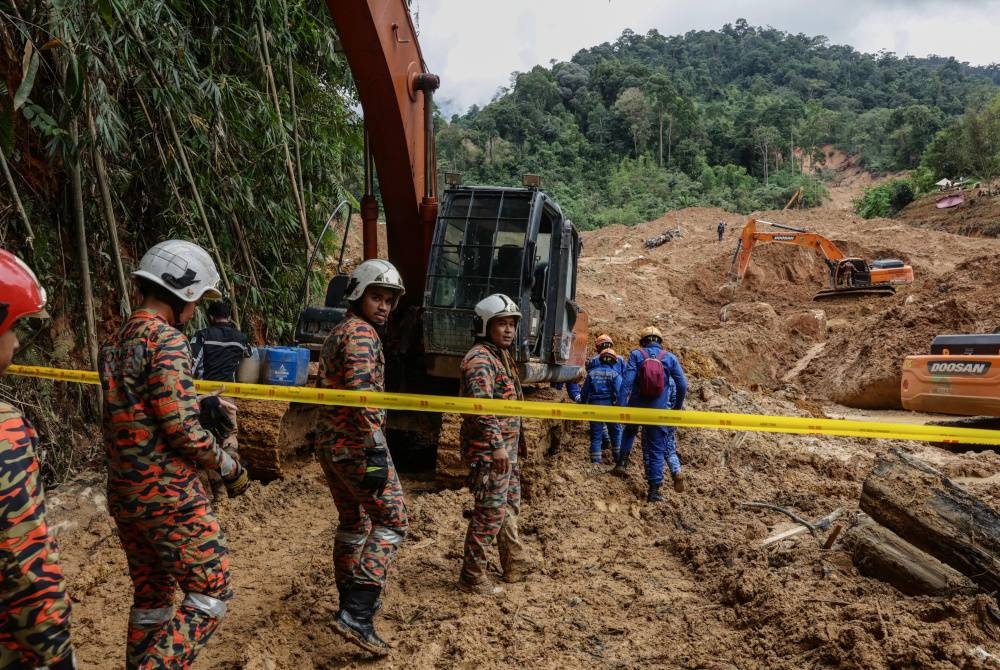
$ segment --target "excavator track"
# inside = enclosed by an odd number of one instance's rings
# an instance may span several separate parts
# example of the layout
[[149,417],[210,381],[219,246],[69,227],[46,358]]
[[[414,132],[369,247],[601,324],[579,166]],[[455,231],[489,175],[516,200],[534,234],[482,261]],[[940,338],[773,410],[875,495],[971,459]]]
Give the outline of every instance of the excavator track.
[[896,292],[895,288],[891,286],[870,286],[868,287],[851,287],[835,289],[826,289],[815,294],[813,299],[818,301],[837,297],[852,296],[869,295],[881,297],[893,296]]

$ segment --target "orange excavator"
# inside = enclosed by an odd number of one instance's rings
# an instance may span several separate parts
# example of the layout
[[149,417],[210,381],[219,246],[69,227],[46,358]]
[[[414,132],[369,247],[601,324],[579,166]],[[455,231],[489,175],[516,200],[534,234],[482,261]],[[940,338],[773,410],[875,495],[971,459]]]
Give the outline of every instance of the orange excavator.
[[[749,217],[742,231],[732,261],[730,275],[733,282],[738,285],[746,273],[755,245],[772,242],[793,245],[813,250],[823,258],[829,270],[829,288],[821,291],[814,296],[816,300],[845,295],[894,295],[896,286],[913,283],[913,268],[899,259],[880,259],[869,263],[862,258],[847,257],[832,241],[817,233],[802,229]],[[776,231],[758,231],[757,224],[763,224],[779,229]]]
[[[1000,333],[939,335],[932,340],[930,355],[910,355],[903,360],[901,386],[901,402],[905,409],[924,412],[950,414],[972,417],[1000,417]],[[980,422],[975,424],[981,427],[998,427]]]
[[[426,66],[406,0],[326,0],[361,103],[365,127],[365,192],[361,200],[364,258],[377,257],[378,202],[374,190],[376,168],[385,214],[388,258],[399,270],[407,288],[386,335],[387,385],[393,391],[446,394],[456,393],[459,363],[474,341],[471,330],[474,304],[491,293],[506,293],[519,305],[522,315],[514,351],[523,382],[561,382],[575,380],[583,368],[588,331],[587,316],[575,303],[577,264],[581,248],[578,232],[556,202],[541,190],[538,176],[526,175],[523,187],[461,186],[456,175],[447,175],[448,186],[439,202],[433,120],[433,94],[441,82]],[[296,341],[316,351],[344,313],[345,274],[332,278],[323,305],[305,306],[297,323]],[[396,443],[426,442],[440,424],[440,414],[390,412],[390,444],[394,425],[401,431],[420,424]]]

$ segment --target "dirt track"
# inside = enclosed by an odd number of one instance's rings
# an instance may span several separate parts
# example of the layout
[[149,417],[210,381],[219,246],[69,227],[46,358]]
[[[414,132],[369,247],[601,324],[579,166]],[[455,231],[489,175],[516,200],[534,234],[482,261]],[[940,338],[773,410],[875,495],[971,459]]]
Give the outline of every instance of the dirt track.
[[[859,575],[841,545],[825,550],[807,533],[762,549],[761,539],[792,524],[778,513],[740,508],[742,500],[771,501],[815,520],[838,508],[855,514],[862,482],[876,457],[895,445],[926,459],[996,507],[1000,456],[990,453],[955,455],[915,443],[710,431],[681,431],[678,444],[692,481],[689,492],[653,506],[639,501],[644,485],[633,464],[632,478],[623,482],[587,462],[584,427],[572,425],[561,452],[538,461],[522,522],[529,547],[544,564],[543,572],[496,601],[455,592],[464,526],[461,511],[470,504],[467,491],[432,491],[426,482],[405,481],[412,528],[394,569],[379,626],[397,649],[387,660],[374,664],[329,631],[337,600],[330,557],[336,514],[316,463],[219,507],[232,549],[232,577],[239,597],[197,667],[265,670],[349,667],[426,668],[448,667],[879,668],[998,667],[973,658],[976,646],[1000,654],[1000,641],[980,619],[986,596],[905,597],[888,585]],[[896,256],[913,263],[917,282],[892,298],[812,303],[811,296],[825,281],[824,265],[805,251],[773,244],[759,249],[744,285],[734,293],[722,288],[742,218],[707,209],[688,209],[633,228],[616,226],[586,235],[579,301],[591,314],[594,334],[607,329],[626,350],[639,326],[657,322],[694,380],[688,408],[804,416],[853,413],[832,402],[884,410],[893,406],[892,386],[902,355],[924,350],[933,334],[947,330],[992,329],[999,317],[993,286],[1000,265],[1000,240],[962,237],[888,220],[863,221],[842,210],[764,214],[763,218],[819,231],[861,257]],[[49,505],[61,528],[62,556],[75,606],[75,636],[83,667],[120,667],[130,595],[124,557],[101,505],[99,475],[57,491]],[[653,250],[643,249],[642,240],[679,226],[684,236]],[[715,224],[723,217],[731,224],[724,243],[715,242]]]

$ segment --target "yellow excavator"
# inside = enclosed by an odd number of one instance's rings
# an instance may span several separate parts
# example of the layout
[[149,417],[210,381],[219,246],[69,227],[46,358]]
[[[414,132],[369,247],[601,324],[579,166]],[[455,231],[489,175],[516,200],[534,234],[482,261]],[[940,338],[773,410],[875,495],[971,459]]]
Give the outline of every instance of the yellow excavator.
[[[820,255],[828,266],[830,286],[815,295],[814,299],[818,300],[843,295],[873,295],[886,296],[895,294],[895,285],[912,284],[914,276],[912,267],[900,259],[879,259],[869,263],[863,259],[846,256],[831,240],[814,232],[782,224],[751,218],[746,221],[731,262],[730,279],[739,286],[748,268],[754,248],[763,243],[783,243],[811,249]],[[763,224],[779,230],[758,231],[758,224]]]

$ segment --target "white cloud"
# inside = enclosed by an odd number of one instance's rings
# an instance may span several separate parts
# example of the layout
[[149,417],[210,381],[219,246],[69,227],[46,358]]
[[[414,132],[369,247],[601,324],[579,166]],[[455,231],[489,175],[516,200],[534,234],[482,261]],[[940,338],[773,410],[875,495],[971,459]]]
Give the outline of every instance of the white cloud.
[[893,51],[900,55],[926,56],[933,53],[983,65],[999,61],[994,30],[1000,25],[1000,0],[841,0],[831,3],[798,2],[791,0],[717,0],[711,3],[663,3],[645,0],[477,0],[414,0],[411,7],[418,15],[421,47],[430,70],[443,78],[437,100],[447,113],[464,112],[471,104],[487,104],[499,88],[509,86],[511,73],[570,59],[579,50],[616,40],[627,27],[642,35],[654,28],[667,37],[695,30],[716,30],[743,17],[752,25],[770,26],[791,33],[827,36],[832,44],[848,44],[862,52]]

